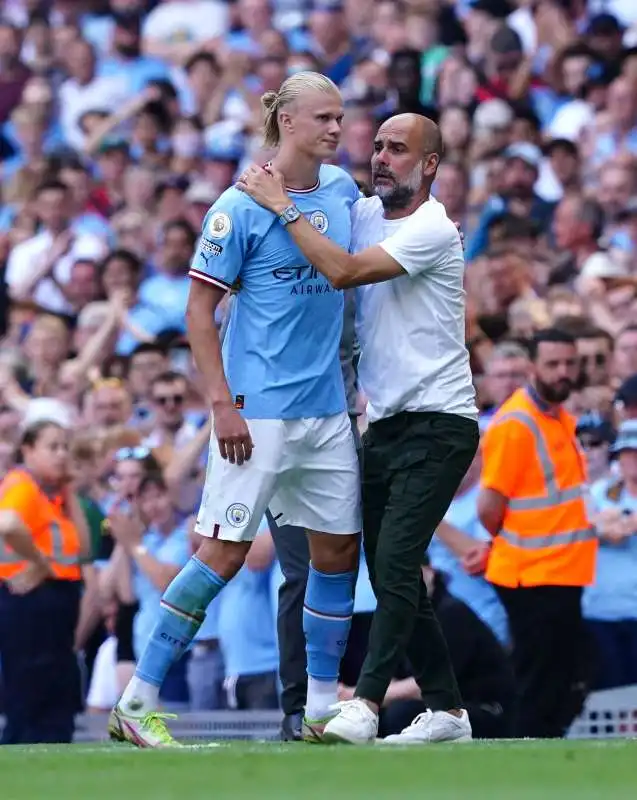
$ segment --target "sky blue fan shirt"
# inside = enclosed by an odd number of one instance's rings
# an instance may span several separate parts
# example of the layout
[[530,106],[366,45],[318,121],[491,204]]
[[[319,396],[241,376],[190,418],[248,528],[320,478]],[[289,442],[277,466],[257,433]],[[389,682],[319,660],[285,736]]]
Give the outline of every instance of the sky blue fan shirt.
[[[585,587],[582,600],[582,608],[583,616],[588,619],[608,622],[637,619],[637,532],[620,543],[613,544],[601,539],[597,557],[595,579],[592,585]],[[637,513],[637,499],[622,488],[616,499],[608,494],[610,487],[618,478],[602,479],[593,484],[590,490],[591,500],[594,512],[599,513],[608,509],[614,508],[627,513]]]
[[[239,399],[245,418],[292,419],[330,416],[347,410],[339,354],[343,315],[343,295],[308,262],[274,214],[264,209],[234,187],[223,194],[206,215],[200,240],[191,265],[191,277],[228,290],[238,280],[240,284],[223,347],[224,368],[233,399]],[[351,232],[350,212],[360,193],[351,177],[337,166],[322,165],[316,188],[301,192],[289,192],[294,203],[316,229],[345,249],[349,249]]]
[[[279,662],[275,618],[272,606],[271,576],[272,566],[264,570],[254,571],[244,565],[234,578],[226,585],[218,597],[217,620],[217,629],[224,660],[226,676],[232,677],[277,672]],[[269,531],[265,519],[259,530],[259,536]]]

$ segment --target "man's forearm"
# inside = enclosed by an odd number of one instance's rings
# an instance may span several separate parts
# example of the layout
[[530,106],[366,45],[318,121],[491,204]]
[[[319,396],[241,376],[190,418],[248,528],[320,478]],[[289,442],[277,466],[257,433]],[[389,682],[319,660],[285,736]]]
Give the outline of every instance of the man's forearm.
[[207,396],[213,406],[218,403],[232,402],[232,398],[224,372],[219,334],[214,321],[214,313],[216,305],[206,293],[215,291],[209,287],[197,285],[193,283],[187,309],[187,324],[188,338],[195,363],[203,377]]
[[[354,264],[354,258],[348,253],[328,238],[317,231],[303,215],[296,222],[287,225],[286,229],[304,255],[313,266],[326,277],[335,288],[345,288],[350,285],[349,281],[355,273]],[[276,209],[276,214],[281,214],[292,201],[290,200],[286,206]]]

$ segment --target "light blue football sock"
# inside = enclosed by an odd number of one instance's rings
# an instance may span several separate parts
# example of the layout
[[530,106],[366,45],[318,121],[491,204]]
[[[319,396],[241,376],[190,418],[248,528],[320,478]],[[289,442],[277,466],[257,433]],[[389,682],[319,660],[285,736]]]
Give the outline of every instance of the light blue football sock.
[[[324,710],[329,703],[326,699],[333,692],[332,702],[337,701],[335,696],[341,660],[345,651],[353,614],[355,573],[326,574],[317,570],[310,563],[303,613],[303,626],[306,639],[307,661],[307,670],[309,678],[307,714],[311,716],[319,709]],[[321,691],[321,684],[330,684],[330,691]]]
[[205,612],[209,604],[226,585],[226,581],[194,555],[166,589],[162,598],[157,622],[144,651],[138,663],[135,674],[140,680],[158,687],[161,686],[170,668],[187,649],[205,618]]

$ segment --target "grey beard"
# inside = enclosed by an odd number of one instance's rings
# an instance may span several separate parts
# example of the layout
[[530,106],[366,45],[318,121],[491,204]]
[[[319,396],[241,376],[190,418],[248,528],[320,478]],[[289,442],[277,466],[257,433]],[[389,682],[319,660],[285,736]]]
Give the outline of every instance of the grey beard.
[[415,190],[410,187],[400,186],[392,187],[389,191],[381,189],[380,191],[375,189],[375,192],[380,199],[386,211],[392,211],[401,210],[409,206],[415,194]]

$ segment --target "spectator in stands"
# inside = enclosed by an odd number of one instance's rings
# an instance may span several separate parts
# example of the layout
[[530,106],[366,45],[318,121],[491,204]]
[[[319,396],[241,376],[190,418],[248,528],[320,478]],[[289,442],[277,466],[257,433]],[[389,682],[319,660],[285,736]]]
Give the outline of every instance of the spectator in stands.
[[530,373],[530,364],[528,353],[525,348],[515,342],[502,342],[493,349],[485,364],[485,374],[481,388],[483,388],[482,407],[487,409],[482,412],[480,419],[484,426],[490,420],[497,409],[519,388],[527,383]]
[[11,112],[19,103],[25,85],[30,75],[29,71],[20,59],[22,37],[19,29],[6,21],[1,21],[0,26],[0,123],[6,122]]
[[542,231],[548,231],[555,206],[541,199],[533,190],[538,177],[542,155],[537,146],[522,141],[509,146],[505,152],[506,164],[500,194],[490,198],[480,218],[477,229],[470,240],[467,250],[467,257],[470,261],[480,255],[486,247],[488,224],[492,217],[507,210],[521,217],[528,217],[539,223]]
[[[627,380],[637,373],[637,324],[630,324],[620,330],[615,339],[615,343],[613,355],[613,366],[615,378],[622,382]],[[622,401],[627,405],[627,400]]]
[[593,200],[587,200],[578,193],[564,197],[556,209],[553,221],[553,228],[556,246],[564,253],[564,261],[552,272],[551,283],[568,284],[584,271],[589,258],[600,251],[599,240],[602,234],[604,222],[604,213],[601,205]]
[[71,212],[71,194],[69,188],[62,182],[54,180],[40,184],[35,197],[38,215],[43,225],[44,230],[13,249],[7,265],[6,278],[12,297],[19,300],[31,296],[44,308],[57,312],[67,312],[72,310],[64,292],[71,277],[72,265],[81,259],[98,260],[105,254],[105,243],[91,234],[75,234]]
[[576,433],[580,445],[586,455],[587,473],[590,482],[594,483],[608,477],[610,470],[610,448],[615,438],[615,432],[610,421],[606,419],[597,411],[592,411],[580,417],[577,424]]
[[576,344],[579,358],[586,382],[590,386],[607,386],[610,381],[610,373],[612,360],[613,338],[606,330],[591,326],[579,332],[576,336]]
[[225,687],[227,708],[243,710],[271,709],[279,707],[277,680],[278,654],[273,614],[270,605],[270,573],[274,557],[274,547],[269,529],[265,520],[242,568],[219,599],[218,633],[226,671]]
[[620,424],[616,441],[612,448],[619,460],[619,475],[600,479],[591,489],[594,521],[600,540],[595,583],[586,589],[583,599],[584,614],[595,637],[597,648],[598,667],[596,688],[604,689],[637,684],[637,420],[628,420]]
[[168,447],[172,450],[181,449],[196,436],[197,427],[186,419],[185,412],[188,395],[188,386],[185,376],[177,372],[167,371],[159,375],[151,382],[151,398],[153,418],[155,422],[154,427],[144,441],[144,445],[149,448]]
[[[130,501],[130,509],[117,503],[108,514],[108,531],[131,563],[132,589],[139,606],[134,622],[133,641],[135,656],[139,656],[155,624],[161,596],[167,586],[187,561],[190,555],[187,526],[180,522],[170,500],[166,485],[158,471],[142,479],[136,497]],[[188,704],[186,673],[189,654],[186,654],[170,671],[162,688],[162,699],[165,703]]]
[[169,365],[164,346],[150,342],[144,342],[138,344],[129,356],[128,367],[128,386],[133,402],[133,426],[149,429],[153,422],[153,413],[151,405],[151,386],[157,377],[168,370]]

